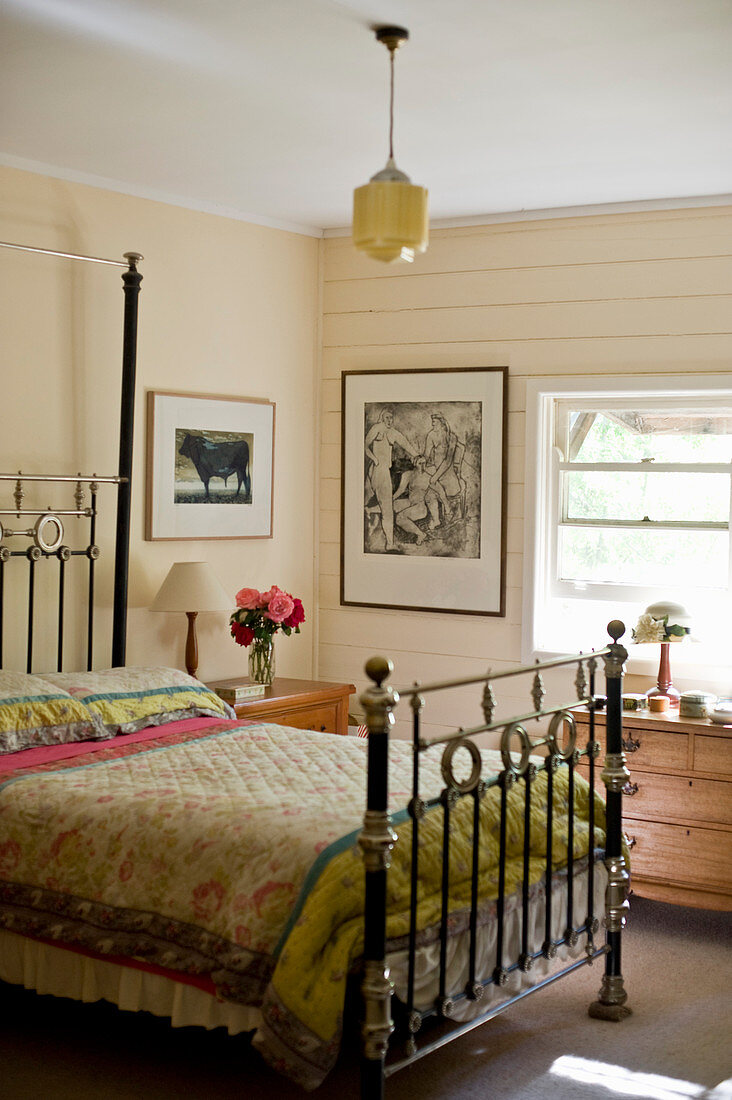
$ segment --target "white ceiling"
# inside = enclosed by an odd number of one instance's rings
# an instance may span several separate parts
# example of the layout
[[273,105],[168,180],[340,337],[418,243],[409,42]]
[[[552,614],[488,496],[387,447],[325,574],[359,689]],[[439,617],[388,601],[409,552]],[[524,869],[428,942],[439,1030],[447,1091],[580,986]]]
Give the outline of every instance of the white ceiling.
[[432,219],[456,219],[518,211],[721,195],[732,191],[732,0],[237,0],[3,0],[0,4],[0,162],[258,222],[313,232],[349,224],[352,190],[384,165],[388,149],[388,54],[369,28],[378,23],[408,26],[411,38],[396,57],[396,160],[415,182],[429,187]]

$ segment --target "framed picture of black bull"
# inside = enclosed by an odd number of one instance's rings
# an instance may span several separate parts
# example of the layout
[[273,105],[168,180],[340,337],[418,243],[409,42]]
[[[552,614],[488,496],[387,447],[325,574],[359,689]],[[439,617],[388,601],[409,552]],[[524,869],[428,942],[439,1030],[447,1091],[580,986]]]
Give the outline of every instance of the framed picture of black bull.
[[507,422],[507,367],[345,372],[342,376],[341,604],[494,616],[505,615],[505,538]]
[[147,451],[146,540],[234,538],[267,538],[272,536],[274,433],[275,404],[266,400],[153,391],[147,393]]

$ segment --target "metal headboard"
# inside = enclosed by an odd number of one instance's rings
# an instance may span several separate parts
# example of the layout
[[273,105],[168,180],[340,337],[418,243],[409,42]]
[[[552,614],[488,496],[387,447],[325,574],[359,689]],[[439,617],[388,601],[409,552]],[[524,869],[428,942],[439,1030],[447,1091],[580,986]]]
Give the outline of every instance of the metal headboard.
[[[118,473],[114,476],[1,474],[0,481],[15,481],[14,507],[0,508],[0,668],[3,663],[3,633],[5,601],[5,569],[11,559],[25,557],[28,562],[27,671],[32,672],[36,576],[37,563],[54,559],[58,562],[57,629],[57,666],[61,670],[64,647],[64,619],[67,563],[76,556],[88,560],[87,600],[87,667],[92,668],[94,631],[95,564],[101,553],[96,543],[97,521],[97,495],[100,484],[112,484],[117,486],[117,509],[114,574],[112,642],[111,663],[124,666],[126,654],[126,636],[134,412],[139,290],[142,278],[136,267],[143,258],[139,252],[125,252],[123,260],[111,260],[0,241],[0,247],[123,268],[124,313]],[[73,508],[51,509],[23,508],[24,483],[43,483],[47,485],[59,482],[75,483]],[[86,545],[75,550],[64,544],[64,516],[88,520]],[[25,528],[7,528],[2,517],[35,517],[35,524]],[[32,542],[24,549],[12,549],[4,542],[28,537]],[[85,486],[91,497],[87,505]]]
[[[59,672],[63,668],[67,565],[74,558],[86,559],[88,563],[86,591],[87,614],[86,667],[91,670],[93,660],[95,593],[95,567],[102,551],[96,542],[97,526],[97,496],[101,483],[120,485],[122,480],[118,477],[43,475],[24,476],[20,470],[17,475],[0,474],[0,482],[14,481],[14,508],[0,508],[0,668],[4,661],[2,625],[5,621],[5,582],[6,567],[12,558],[25,559],[27,563],[27,585],[26,672],[33,672],[35,610],[36,606],[36,571],[40,562],[57,562],[56,618],[57,630],[56,664]],[[49,486],[56,483],[75,483],[73,498],[74,507],[60,509],[23,507],[26,492],[23,483],[38,485]],[[70,517],[88,521],[84,525],[86,545],[73,549],[64,540],[66,529],[65,521]],[[9,527],[6,516],[22,520],[36,519],[30,526]],[[6,542],[12,539],[12,546],[18,541],[28,539],[30,544],[21,549],[10,549]],[[91,500],[86,504],[87,489]]]

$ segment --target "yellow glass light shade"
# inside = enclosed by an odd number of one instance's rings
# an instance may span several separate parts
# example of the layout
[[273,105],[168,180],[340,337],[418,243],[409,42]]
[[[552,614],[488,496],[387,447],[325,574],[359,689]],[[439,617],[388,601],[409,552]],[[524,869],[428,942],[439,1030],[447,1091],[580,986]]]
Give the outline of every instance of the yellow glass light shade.
[[358,188],[354,192],[352,237],[355,247],[376,259],[386,262],[401,259],[412,263],[416,252],[425,252],[428,242],[428,193],[426,188],[411,184],[408,179],[372,179],[369,183]]

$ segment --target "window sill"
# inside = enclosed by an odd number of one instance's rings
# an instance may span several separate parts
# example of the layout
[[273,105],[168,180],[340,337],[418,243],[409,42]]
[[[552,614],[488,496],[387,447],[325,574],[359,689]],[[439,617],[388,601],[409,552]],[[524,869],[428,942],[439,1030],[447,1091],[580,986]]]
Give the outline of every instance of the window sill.
[[[720,660],[719,655],[722,647],[690,643],[676,649],[672,646],[670,654],[670,668],[672,680],[677,690],[707,690],[725,698],[732,697],[732,660]],[[659,646],[645,646],[627,645],[625,639],[620,640],[626,645],[629,655],[624,667],[626,677],[637,678],[643,681],[642,685],[627,686],[626,690],[646,690],[656,683],[660,658]],[[535,657],[540,661],[568,655],[568,650],[545,650],[535,652]],[[604,684],[603,669],[599,664],[597,684]],[[647,650],[647,654],[640,654],[640,649]],[[598,686],[598,691],[602,692],[603,688]]]

